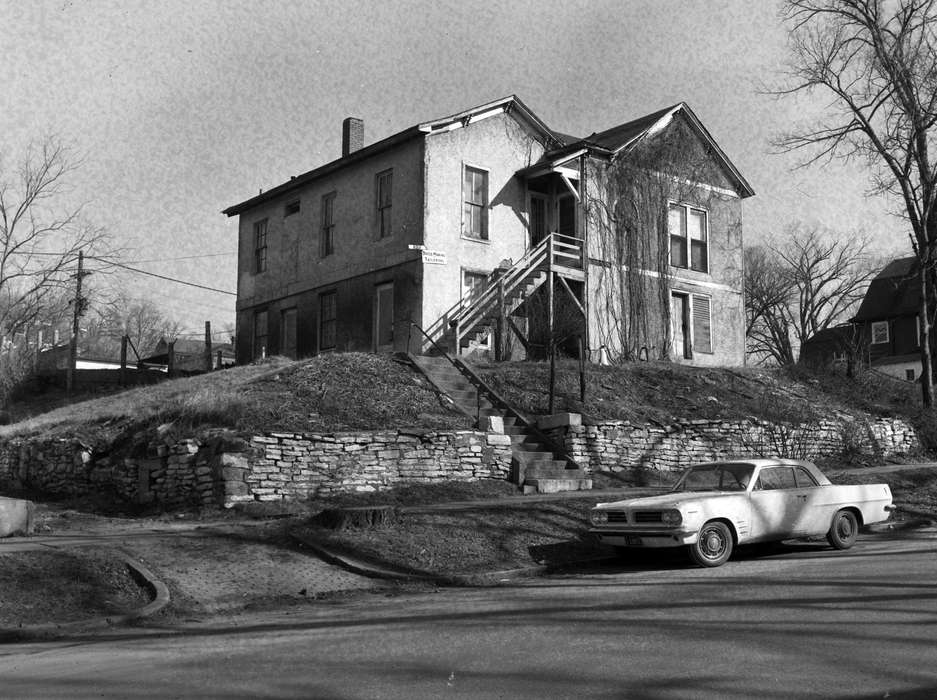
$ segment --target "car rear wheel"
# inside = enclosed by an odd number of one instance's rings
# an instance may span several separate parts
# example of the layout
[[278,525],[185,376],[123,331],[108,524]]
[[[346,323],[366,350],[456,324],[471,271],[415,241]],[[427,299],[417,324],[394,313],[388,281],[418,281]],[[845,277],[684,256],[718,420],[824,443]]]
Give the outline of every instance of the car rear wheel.
[[719,567],[729,559],[733,550],[733,539],[731,529],[722,521],[709,521],[701,528],[697,542],[689,546],[689,553],[694,562],[703,567]]
[[856,516],[852,511],[846,510],[840,510],[834,516],[830,529],[827,534],[827,539],[830,545],[836,549],[841,550],[848,549],[853,546],[857,538],[858,532],[858,522]]

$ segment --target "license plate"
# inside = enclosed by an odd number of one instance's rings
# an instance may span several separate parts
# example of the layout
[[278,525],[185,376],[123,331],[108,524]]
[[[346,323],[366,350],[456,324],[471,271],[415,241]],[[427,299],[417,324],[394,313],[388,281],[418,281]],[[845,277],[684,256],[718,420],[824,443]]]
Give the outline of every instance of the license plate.
[[641,537],[632,535],[627,535],[625,539],[626,539],[626,546],[642,546],[642,541]]

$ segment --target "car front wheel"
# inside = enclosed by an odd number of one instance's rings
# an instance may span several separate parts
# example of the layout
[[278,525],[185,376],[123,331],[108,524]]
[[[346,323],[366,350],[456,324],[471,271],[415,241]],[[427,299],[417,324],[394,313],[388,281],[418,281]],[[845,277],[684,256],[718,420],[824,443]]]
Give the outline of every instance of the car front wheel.
[[840,510],[834,516],[830,529],[827,534],[827,539],[830,545],[836,549],[841,550],[848,549],[853,546],[857,538],[858,532],[858,522],[856,516],[852,511],[846,510]]
[[690,555],[694,562],[704,567],[719,567],[729,559],[733,550],[733,539],[731,529],[722,521],[708,521],[701,529],[697,541],[689,547]]

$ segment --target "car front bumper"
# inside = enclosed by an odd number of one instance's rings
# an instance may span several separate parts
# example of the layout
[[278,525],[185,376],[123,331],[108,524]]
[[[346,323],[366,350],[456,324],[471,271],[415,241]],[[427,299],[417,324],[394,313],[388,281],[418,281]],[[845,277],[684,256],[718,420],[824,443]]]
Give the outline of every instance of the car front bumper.
[[692,544],[698,540],[698,531],[690,531],[674,529],[638,530],[613,529],[593,527],[588,531],[592,534],[597,535],[602,543],[617,547],[676,547]]

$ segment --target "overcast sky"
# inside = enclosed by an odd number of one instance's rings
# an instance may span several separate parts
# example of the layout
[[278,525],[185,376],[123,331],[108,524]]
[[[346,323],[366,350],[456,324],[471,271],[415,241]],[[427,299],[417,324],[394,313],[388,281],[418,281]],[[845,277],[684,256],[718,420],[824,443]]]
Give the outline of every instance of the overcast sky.
[[[776,100],[761,89],[778,83],[786,54],[786,32],[769,0],[667,0],[474,2],[470,0],[281,2],[187,0],[90,2],[0,0],[3,22],[3,58],[0,69],[5,106],[0,111],[0,151],[9,165],[29,142],[54,132],[83,158],[70,196],[87,204],[86,215],[128,249],[126,260],[153,272],[231,291],[236,287],[236,221],[220,214],[221,209],[340,156],[341,119],[349,115],[364,119],[366,144],[419,123],[515,93],[554,130],[584,136],[685,100],[757,192],[742,205],[746,243],[755,242],[795,221],[827,227],[848,236],[861,231],[873,236],[883,254],[905,255],[909,246],[903,224],[886,213],[893,204],[866,196],[866,172],[836,163],[792,172],[793,157],[771,153],[770,138],[823,104]],[[197,332],[205,319],[216,328],[233,321],[233,298],[129,274],[119,280]]]

